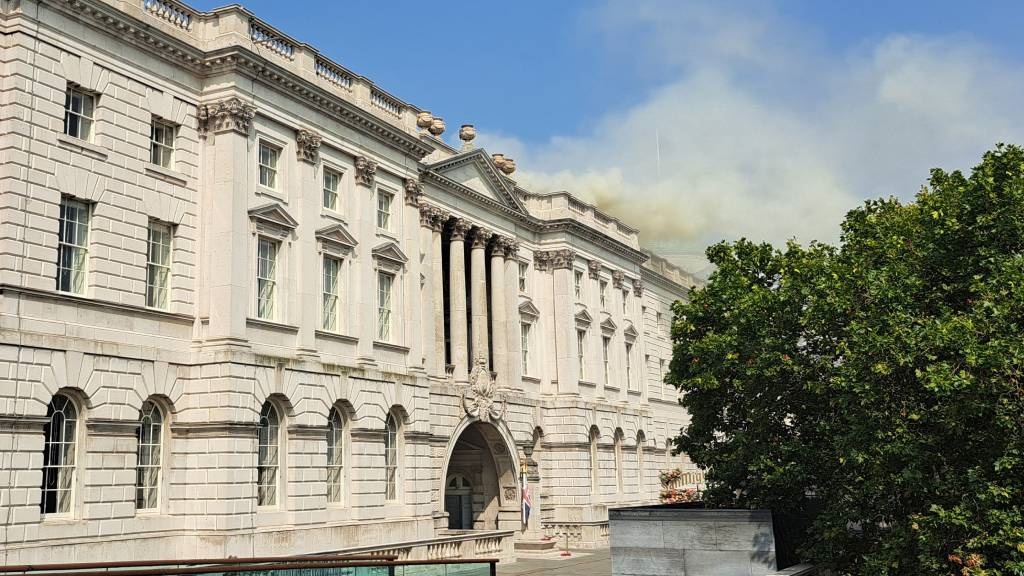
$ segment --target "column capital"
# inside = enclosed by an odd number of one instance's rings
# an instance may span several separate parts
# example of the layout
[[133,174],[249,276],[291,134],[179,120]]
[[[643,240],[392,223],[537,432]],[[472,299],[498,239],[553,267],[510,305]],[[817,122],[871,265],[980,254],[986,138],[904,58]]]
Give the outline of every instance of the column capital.
[[467,234],[472,227],[473,226],[471,222],[465,219],[455,217],[452,222],[452,232],[451,239],[454,240],[464,241]]
[[421,199],[423,195],[422,188],[419,178],[405,178],[404,180],[405,200],[406,204],[414,207],[421,206]]
[[599,278],[602,266],[599,260],[588,260],[588,268],[589,278],[593,279],[597,279]]
[[515,259],[518,257],[519,243],[516,239],[508,237],[504,237],[502,245],[506,259]]
[[612,272],[612,279],[613,287],[619,289],[623,289],[624,279],[624,272],[616,270]]
[[209,133],[218,133],[232,131],[248,136],[250,125],[255,115],[256,109],[254,105],[243,101],[237,97],[232,97],[227,99],[207,104],[202,104],[198,107],[197,116],[200,135],[204,136]]
[[359,156],[355,158],[355,180],[357,184],[372,187],[375,182],[375,175],[378,165],[378,163],[364,156]]
[[485,248],[489,240],[494,234],[493,232],[481,227],[475,227],[473,233],[471,243],[471,247],[475,249],[481,249]]
[[300,128],[296,132],[296,148],[298,160],[313,164],[316,164],[319,159],[319,151],[322,141],[322,137],[318,134],[310,130]]
[[643,281],[640,279],[633,279],[632,281],[633,289],[635,296],[640,297],[643,295],[644,285]]
[[534,256],[536,268],[541,271],[561,269],[572,269],[576,254],[572,249],[555,249],[557,250],[537,251],[534,252]]

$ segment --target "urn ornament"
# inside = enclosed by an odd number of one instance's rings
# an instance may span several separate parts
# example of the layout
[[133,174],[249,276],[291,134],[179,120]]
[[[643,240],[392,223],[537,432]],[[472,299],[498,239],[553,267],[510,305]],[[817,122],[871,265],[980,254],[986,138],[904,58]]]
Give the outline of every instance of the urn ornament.
[[423,129],[428,129],[432,125],[434,118],[430,111],[422,111],[417,114],[416,120],[416,124],[418,128]]
[[446,126],[444,120],[441,118],[434,117],[428,129],[429,132],[436,137],[441,135],[445,130]]

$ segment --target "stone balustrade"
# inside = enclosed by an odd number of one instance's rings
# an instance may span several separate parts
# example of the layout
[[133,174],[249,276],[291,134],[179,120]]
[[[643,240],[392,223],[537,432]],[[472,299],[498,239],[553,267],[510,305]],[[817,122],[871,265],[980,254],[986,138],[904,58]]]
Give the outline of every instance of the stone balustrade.
[[191,30],[195,18],[197,14],[194,10],[180,3],[173,0],[142,0],[142,9],[155,17],[161,19],[183,30],[187,31]]

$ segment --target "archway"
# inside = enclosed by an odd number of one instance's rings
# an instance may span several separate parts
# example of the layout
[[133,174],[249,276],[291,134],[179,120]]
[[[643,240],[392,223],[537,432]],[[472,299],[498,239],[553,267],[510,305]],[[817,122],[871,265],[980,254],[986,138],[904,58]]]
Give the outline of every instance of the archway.
[[473,419],[467,419],[457,428],[449,444],[443,477],[442,496],[443,508],[448,517],[447,527],[451,530],[487,530],[520,528],[519,492],[515,451],[506,438],[506,434],[492,423],[486,423]]

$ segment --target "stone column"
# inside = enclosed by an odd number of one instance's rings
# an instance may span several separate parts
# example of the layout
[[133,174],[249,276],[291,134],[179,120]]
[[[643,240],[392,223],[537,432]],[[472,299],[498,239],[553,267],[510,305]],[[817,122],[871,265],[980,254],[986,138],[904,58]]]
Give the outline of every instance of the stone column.
[[209,179],[201,196],[203,200],[200,212],[205,246],[217,249],[204,251],[207,269],[206,282],[209,290],[204,307],[208,319],[207,346],[247,346],[246,320],[253,300],[252,255],[248,203],[253,177],[247,166],[251,165],[249,138],[251,122],[255,115],[255,107],[235,97],[217,102],[199,105],[198,112],[200,134],[204,142],[204,154],[209,160]]
[[[441,264],[440,231],[435,232],[435,208],[422,202],[419,206],[421,244],[424,263],[422,270],[424,278],[423,300],[420,312],[422,326],[425,366],[429,374],[434,375],[444,374],[443,357],[443,318],[441,318],[442,331],[439,350],[437,334],[438,330],[437,321],[439,317],[437,311],[444,293],[436,289]],[[433,328],[433,334],[428,333]]]
[[[522,388],[522,355],[520,317],[518,307],[518,282],[519,266],[518,255],[519,243],[513,239],[506,237],[503,247],[505,271],[504,276],[505,284],[501,296],[505,301],[505,332],[507,361],[506,376],[503,381],[505,385],[517,389]],[[500,337],[496,334],[495,341]]]
[[449,302],[452,362],[454,366],[454,380],[461,383],[468,382],[468,351],[467,314],[465,285],[465,237],[471,226],[470,222],[460,218],[456,218],[453,223],[449,247],[450,254],[449,265]]
[[[407,363],[411,371],[425,372],[424,360],[425,356],[424,350],[428,340],[422,327],[427,325],[418,310],[428,309],[424,300],[429,289],[425,286],[421,258],[415,257],[409,259],[404,276],[404,295],[399,305],[402,306],[404,321],[404,342],[409,348]],[[405,217],[400,221],[405,249],[411,254],[418,255],[421,250],[421,226],[416,225],[422,196],[422,186],[417,178],[405,178],[403,182],[405,213]]]
[[470,256],[470,283],[472,310],[472,332],[473,340],[471,361],[474,366],[479,358],[483,357],[489,367],[488,324],[485,249],[493,233],[485,229],[477,227],[472,236]]
[[[431,252],[432,256],[431,265],[433,301],[433,321],[437,375],[444,375],[446,368],[444,312],[444,289],[442,251],[442,231],[445,224],[451,216],[448,212],[434,208],[431,215]],[[425,327],[432,324],[424,324]]]
[[505,293],[508,289],[504,275],[505,267],[505,244],[509,239],[502,237],[496,237],[493,244],[490,262],[491,277],[490,294],[491,310],[490,321],[493,338],[493,363],[492,368],[497,374],[497,385],[504,387],[508,386],[508,374],[507,339],[506,335],[509,329],[505,303]]
[[[357,346],[357,362],[362,365],[376,366],[373,344],[376,337],[377,291],[377,278],[372,255],[369,249],[360,249],[353,297],[358,304],[357,309],[355,332],[359,339]],[[354,208],[354,220],[353,227],[361,231],[361,238],[374,238],[376,230],[374,193],[377,162],[361,156],[354,159],[356,188],[353,200]]]
[[579,394],[579,368],[578,364],[573,271],[575,252],[569,249],[548,251],[543,263],[553,271],[553,291],[556,358],[557,390],[559,394]]
[[[296,281],[297,297],[293,300],[299,316],[299,331],[297,339],[298,354],[308,356],[317,356],[315,334],[321,323],[321,292],[323,279],[322,258],[316,247],[316,238],[313,230],[320,217],[321,205],[320,195],[304,194],[298,200],[297,205],[299,220],[296,245],[297,275]],[[320,190],[317,180],[317,166],[319,162],[319,149],[321,145],[321,136],[309,130],[299,129],[296,133],[296,143],[300,190]]]

